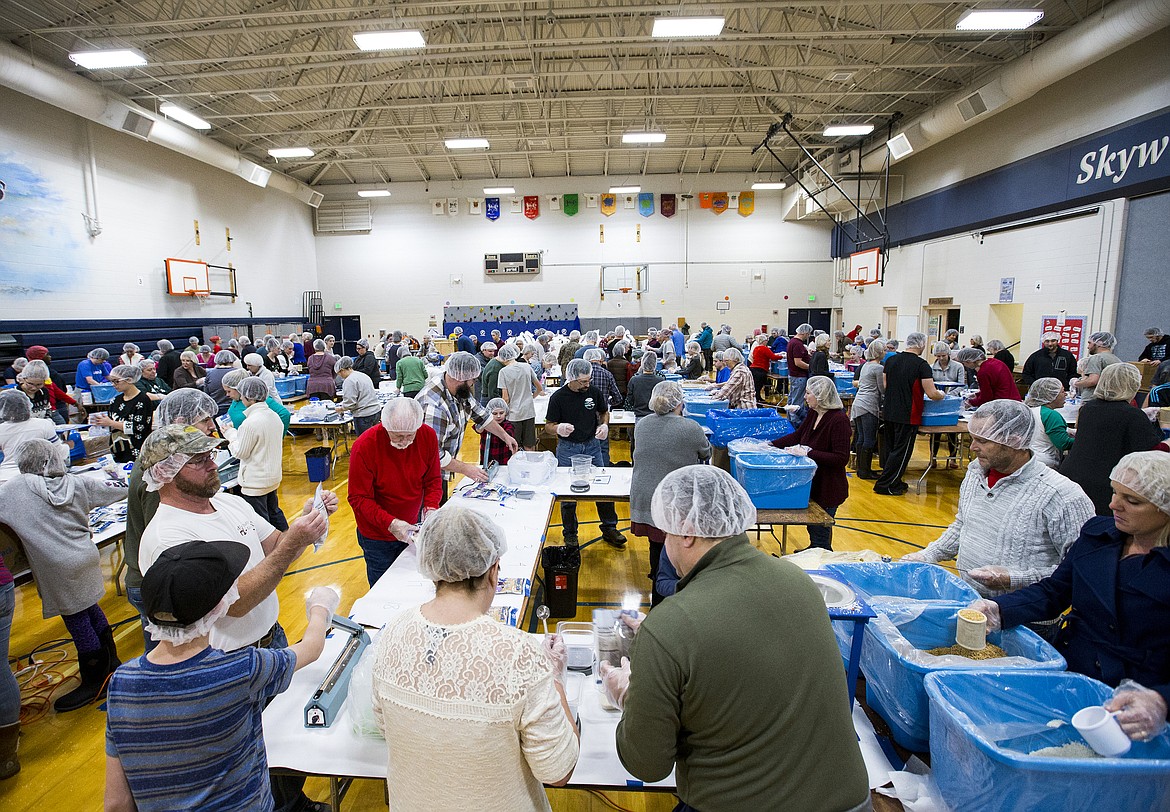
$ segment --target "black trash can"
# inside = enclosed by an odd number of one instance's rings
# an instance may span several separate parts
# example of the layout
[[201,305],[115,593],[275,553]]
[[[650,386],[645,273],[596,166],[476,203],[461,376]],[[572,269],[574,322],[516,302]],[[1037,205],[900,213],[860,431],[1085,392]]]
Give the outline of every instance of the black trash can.
[[549,608],[551,617],[560,618],[571,618],[577,615],[578,577],[580,566],[580,551],[578,547],[552,546],[543,548],[541,558],[545,591],[545,603]]
[[320,446],[306,450],[305,455],[309,482],[324,482],[330,477],[332,461],[331,448]]

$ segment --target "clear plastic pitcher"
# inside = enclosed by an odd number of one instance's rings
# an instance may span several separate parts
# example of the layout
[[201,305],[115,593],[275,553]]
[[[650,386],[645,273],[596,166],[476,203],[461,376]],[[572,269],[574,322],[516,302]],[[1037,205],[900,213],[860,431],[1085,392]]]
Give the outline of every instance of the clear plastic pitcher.
[[570,475],[571,489],[575,492],[584,492],[589,489],[592,478],[592,469],[593,465],[592,457],[587,455],[574,455],[570,457],[571,467],[571,477]]

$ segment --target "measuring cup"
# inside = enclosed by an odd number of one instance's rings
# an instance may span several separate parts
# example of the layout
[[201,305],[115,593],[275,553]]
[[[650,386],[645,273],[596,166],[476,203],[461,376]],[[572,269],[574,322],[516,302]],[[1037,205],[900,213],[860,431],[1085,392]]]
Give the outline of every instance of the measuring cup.
[[570,483],[572,492],[583,493],[589,491],[592,478],[593,461],[591,456],[583,455],[574,455],[570,457],[571,467]]

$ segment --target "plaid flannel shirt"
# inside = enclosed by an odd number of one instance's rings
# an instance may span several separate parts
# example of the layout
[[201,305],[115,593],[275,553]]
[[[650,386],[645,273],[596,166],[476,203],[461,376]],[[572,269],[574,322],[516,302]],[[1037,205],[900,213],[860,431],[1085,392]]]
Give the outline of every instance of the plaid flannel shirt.
[[597,389],[603,395],[610,410],[621,408],[624,402],[624,398],[621,394],[614,377],[607,367],[601,364],[591,363],[591,385]]
[[[490,450],[488,454],[488,463],[495,461],[502,466],[506,466],[514,454],[501,439],[487,432],[483,432],[480,436],[480,447],[479,460],[483,464],[485,448],[490,440]],[[513,424],[506,420],[497,424],[511,437],[515,436]]]
[[[445,375],[430,378],[415,398],[423,408],[424,422],[434,430],[439,440],[440,466],[445,467],[458,456],[463,439],[467,418],[471,419],[477,429],[482,430],[493,420],[491,413],[473,399],[462,401],[455,398],[445,386]],[[444,471],[444,478],[453,479],[453,473]]]
[[718,391],[714,397],[728,401],[728,408],[737,409],[751,409],[757,406],[754,381],[746,364],[740,362],[731,372],[729,379]]

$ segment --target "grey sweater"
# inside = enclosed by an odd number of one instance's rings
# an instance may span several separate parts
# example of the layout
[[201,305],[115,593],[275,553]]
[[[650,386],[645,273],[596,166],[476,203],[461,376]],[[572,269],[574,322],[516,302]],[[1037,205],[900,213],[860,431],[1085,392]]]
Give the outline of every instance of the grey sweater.
[[685,466],[698,464],[711,456],[711,446],[699,424],[693,420],[676,414],[660,415],[653,413],[636,422],[634,439],[633,466],[630,500],[630,521],[653,525],[650,507],[652,495],[658,483],[669,473]]

